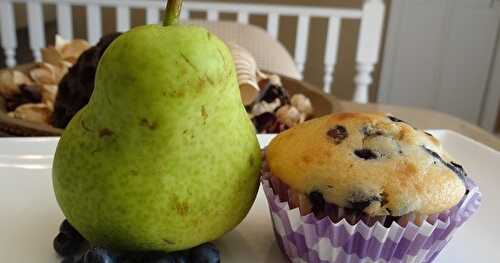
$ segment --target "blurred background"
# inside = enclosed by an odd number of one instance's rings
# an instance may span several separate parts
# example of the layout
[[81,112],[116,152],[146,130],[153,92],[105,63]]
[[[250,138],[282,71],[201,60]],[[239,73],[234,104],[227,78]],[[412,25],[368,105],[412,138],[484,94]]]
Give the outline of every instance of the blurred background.
[[[363,5],[370,2],[384,4],[385,8],[378,60],[374,65],[373,81],[369,87],[369,102],[409,106],[445,112],[479,126],[493,133],[500,133],[499,101],[500,97],[500,56],[497,51],[500,16],[500,2],[493,0],[365,0],[257,0],[249,1],[233,0],[199,1],[199,3],[223,2],[235,5],[236,12],[240,3],[250,3],[285,6],[303,6],[306,14],[308,8],[362,9]],[[341,99],[352,100],[356,89],[355,83],[360,25],[361,19],[342,19],[331,95]],[[310,16],[303,79],[319,88],[324,87],[325,71],[325,56],[329,18]],[[27,5],[21,1],[14,1],[13,6],[17,40],[16,57],[18,65],[34,60],[30,38]],[[292,56],[297,53],[298,16],[279,15],[279,29],[275,35]],[[56,4],[42,4],[45,45],[52,45],[58,28]],[[73,37],[86,39],[88,35],[88,8],[83,5],[71,5]],[[101,6],[102,35],[117,31],[117,12],[115,7]],[[143,25],[146,20],[146,9],[131,7],[130,12],[130,26]],[[267,29],[269,16],[265,14],[249,14],[249,23]],[[216,15],[218,21],[237,21],[237,13],[221,12]],[[189,19],[207,20],[207,12],[193,9],[189,14]],[[0,52],[0,67],[6,67],[4,53]]]

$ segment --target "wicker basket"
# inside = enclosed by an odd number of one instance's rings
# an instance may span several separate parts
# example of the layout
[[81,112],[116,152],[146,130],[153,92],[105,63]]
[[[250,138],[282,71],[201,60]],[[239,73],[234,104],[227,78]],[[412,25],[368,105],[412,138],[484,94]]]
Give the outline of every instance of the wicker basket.
[[[33,123],[13,118],[7,115],[4,99],[0,97],[0,136],[57,136],[61,135],[63,130],[48,125]],[[323,93],[320,89],[302,81],[283,76],[281,78],[283,85],[291,95],[301,93],[307,96],[311,101],[314,108],[313,115],[317,117],[325,115],[330,113],[337,109],[336,102],[334,98]],[[27,71],[34,65],[24,65],[17,68],[16,69],[23,71]]]

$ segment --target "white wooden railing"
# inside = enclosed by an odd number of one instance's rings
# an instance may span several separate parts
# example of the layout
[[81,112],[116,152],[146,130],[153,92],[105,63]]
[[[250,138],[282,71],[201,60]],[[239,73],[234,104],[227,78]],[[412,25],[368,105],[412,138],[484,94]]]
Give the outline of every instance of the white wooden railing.
[[[272,37],[277,38],[279,32],[281,16],[289,16],[298,17],[294,55],[296,66],[302,75],[306,64],[309,36],[310,22],[312,17],[320,17],[328,19],[325,55],[323,61],[325,70],[324,75],[324,91],[329,94],[334,80],[334,71],[337,60],[341,24],[343,19],[361,19],[358,41],[356,60],[356,70],[354,100],[358,102],[368,102],[369,86],[372,82],[372,74],[375,64],[378,62],[385,6],[383,0],[364,0],[361,9],[259,4],[246,4],[185,1],[181,19],[190,19],[190,12],[206,12],[207,20],[218,21],[220,13],[235,13],[239,23],[248,24],[250,15],[263,15],[267,17],[267,24],[266,29]],[[41,58],[41,49],[46,45],[43,6],[48,5],[56,5],[58,33],[68,39],[73,38],[73,29],[72,6],[86,6],[87,36],[89,42],[96,43],[102,34],[102,24],[101,7],[108,7],[116,8],[117,31],[127,31],[130,27],[130,8],[146,10],[146,23],[160,23],[160,12],[165,6],[164,1],[144,0],[0,0],[0,16],[1,42],[6,58],[6,64],[11,67],[16,65],[16,50],[17,46],[16,31],[16,25],[13,4],[25,4],[27,12],[29,39],[34,59],[39,62]]]

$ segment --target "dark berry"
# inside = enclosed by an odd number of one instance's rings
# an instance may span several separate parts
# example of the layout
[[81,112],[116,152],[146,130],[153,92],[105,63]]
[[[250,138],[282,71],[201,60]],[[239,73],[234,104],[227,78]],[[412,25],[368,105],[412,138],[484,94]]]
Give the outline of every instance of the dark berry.
[[437,153],[433,151],[425,146],[422,146],[424,150],[441,163],[447,167],[451,170],[464,182],[465,182],[465,178],[467,175],[462,166],[454,162],[451,162],[449,163],[443,160],[441,156]]
[[401,123],[406,123],[406,122],[393,116],[389,115],[390,116],[387,116],[391,121]]
[[212,244],[210,243],[206,243],[191,249],[190,252],[189,262],[196,263],[219,263],[220,261],[220,257],[218,249]]
[[17,94],[13,96],[5,99],[5,108],[8,112],[13,111],[18,107],[23,104],[30,103],[30,101],[25,97],[21,94]]
[[443,161],[440,155],[432,150],[424,146],[422,146],[425,151],[433,157],[437,159],[442,162],[443,162]]
[[42,98],[41,93],[40,86],[36,85],[26,85],[24,84],[19,86],[20,93],[12,96],[8,97],[5,98],[5,102],[6,110],[9,111],[13,111],[18,107],[23,104],[30,103],[37,103],[41,102]]
[[184,261],[178,260],[178,255],[173,253],[169,253],[169,254],[161,252],[157,253],[151,253],[145,254],[140,262],[149,263],[179,263]]
[[362,211],[369,206],[374,202],[378,202],[382,203],[383,202],[382,197],[378,196],[368,196],[367,194],[357,191],[359,192],[356,192],[352,193],[349,201],[350,207],[355,210]]
[[412,125],[407,122],[404,121],[400,119],[393,116],[387,116],[387,118],[388,118],[392,121],[398,123],[404,123],[410,126],[414,129],[417,130],[417,128],[416,128]]
[[452,161],[453,162],[447,163],[446,162],[446,166],[452,170],[461,180],[465,182],[465,177],[467,177],[467,175],[465,171],[462,166]]
[[21,92],[21,93],[28,101],[33,102],[41,102],[42,98],[41,89],[40,91],[40,86],[36,85],[20,85],[19,88]]
[[451,161],[450,163],[454,168],[455,169],[461,173],[465,174],[465,172],[463,168],[460,164],[454,163],[456,162]]
[[402,217],[394,216],[386,216],[384,223],[384,227],[388,227],[387,228],[391,226],[393,222],[397,222]]
[[61,224],[59,230],[62,233],[64,233],[70,236],[76,238],[74,239],[79,239],[83,241],[84,239],[78,231],[65,219]]
[[110,250],[109,250],[102,248],[92,248],[85,253],[83,262],[86,263],[111,263],[115,262],[114,256],[113,255]]
[[348,137],[348,133],[345,127],[340,125],[338,125],[328,130],[327,135],[331,138],[332,138],[335,144],[339,144],[345,139]]
[[253,107],[255,104],[253,103],[249,105],[247,105],[246,104],[245,109],[247,113],[250,113],[252,111]]
[[269,103],[273,102],[277,99],[279,99],[282,105],[289,104],[290,100],[289,101],[289,96],[287,90],[277,84],[270,81],[265,84],[265,85],[256,99],[256,102],[265,101]]
[[430,137],[435,137],[433,135],[429,133],[424,131],[424,133]]
[[323,193],[321,193],[317,191],[310,192],[308,196],[311,203],[313,212],[316,214],[320,213],[320,212],[324,211],[326,203],[322,194]]
[[377,159],[378,157],[376,153],[369,149],[361,149],[359,150],[355,150],[354,152],[356,156],[365,160]]
[[279,122],[275,114],[269,112],[265,112],[253,118],[252,121],[258,133],[273,133],[278,125],[279,125]]
[[[167,255],[170,258],[161,258],[155,261],[151,261],[151,263],[167,263],[171,262],[180,263],[186,263],[190,262],[189,256],[188,253],[182,251],[180,252],[174,252]],[[166,259],[172,260],[174,261],[169,261]]]
[[75,261],[73,257],[67,257],[63,259],[60,263],[74,263]]
[[362,201],[358,202],[351,202],[350,205],[352,209],[362,211],[370,205],[372,203],[369,201]]
[[75,254],[79,250],[82,245],[82,240],[61,232],[56,237],[53,242],[53,246],[56,252],[60,255],[64,257],[67,256],[71,256]]
[[124,263],[183,263],[189,263],[189,258],[188,251],[182,251],[170,253],[167,253],[159,251],[149,251],[145,252],[132,252],[123,254],[118,257],[117,262]]
[[75,258],[74,259],[74,263],[84,263],[84,255],[81,255]]

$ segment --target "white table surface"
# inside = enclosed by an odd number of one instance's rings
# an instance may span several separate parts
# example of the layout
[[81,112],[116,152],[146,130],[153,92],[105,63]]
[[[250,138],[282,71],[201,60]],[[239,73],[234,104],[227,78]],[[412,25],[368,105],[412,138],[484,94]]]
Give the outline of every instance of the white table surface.
[[[52,242],[63,216],[58,207],[52,190],[50,169],[57,138],[0,138],[0,262],[35,263],[53,263],[59,260],[52,247]],[[500,213],[500,153],[456,133],[442,130],[431,131],[438,137],[451,154],[457,158],[480,187],[483,194],[482,207],[457,233],[435,262],[455,263],[460,262],[500,262],[500,227],[496,226]],[[285,262],[275,242],[267,205],[264,194],[260,191],[252,210],[243,222],[234,230],[216,242],[220,250],[223,262]],[[260,143],[265,146],[271,137],[267,136],[259,136]]]

